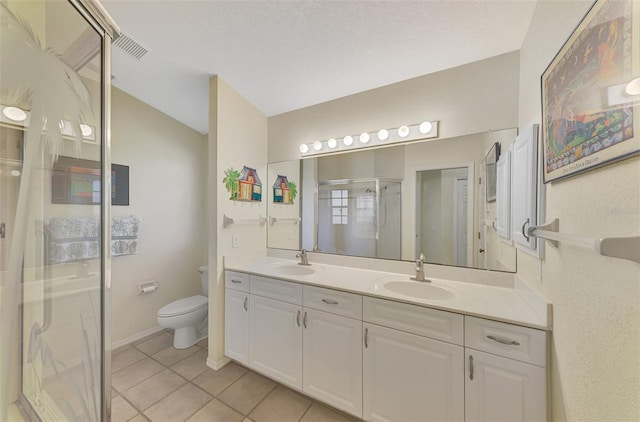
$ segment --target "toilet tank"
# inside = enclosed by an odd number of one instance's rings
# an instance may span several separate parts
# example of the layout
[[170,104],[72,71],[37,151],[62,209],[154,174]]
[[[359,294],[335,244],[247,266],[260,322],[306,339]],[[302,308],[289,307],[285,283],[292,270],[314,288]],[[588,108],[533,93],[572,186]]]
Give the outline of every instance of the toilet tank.
[[202,290],[202,292],[204,296],[208,296],[208,268],[207,266],[203,266],[199,268],[199,272],[201,276]]

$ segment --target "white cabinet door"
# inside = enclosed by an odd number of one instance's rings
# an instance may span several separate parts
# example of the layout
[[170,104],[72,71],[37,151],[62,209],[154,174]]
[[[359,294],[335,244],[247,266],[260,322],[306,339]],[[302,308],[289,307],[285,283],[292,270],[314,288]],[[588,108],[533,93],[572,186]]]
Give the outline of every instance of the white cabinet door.
[[362,321],[356,320],[320,311],[305,308],[303,319],[304,332],[303,337],[303,392],[346,412],[362,417]]
[[364,400],[363,419],[373,421],[460,421],[464,419],[464,354],[463,347],[399,331],[365,323],[365,346],[363,356]]
[[533,125],[520,133],[513,145],[512,168],[512,239],[519,244],[531,250],[536,250],[536,238],[527,236],[526,229],[530,226],[537,225],[537,141],[538,125]]
[[285,302],[258,296],[250,295],[250,343],[249,366],[254,369],[285,384],[298,389],[302,389],[302,307]]
[[496,200],[496,229],[498,236],[511,241],[511,228],[510,226],[511,212],[511,148],[510,147],[500,158],[497,163]]
[[248,364],[249,356],[249,294],[242,291],[227,289],[225,293],[225,355],[243,364]]
[[471,349],[466,349],[465,413],[467,421],[543,421],[547,420],[546,401],[545,368],[520,362]]

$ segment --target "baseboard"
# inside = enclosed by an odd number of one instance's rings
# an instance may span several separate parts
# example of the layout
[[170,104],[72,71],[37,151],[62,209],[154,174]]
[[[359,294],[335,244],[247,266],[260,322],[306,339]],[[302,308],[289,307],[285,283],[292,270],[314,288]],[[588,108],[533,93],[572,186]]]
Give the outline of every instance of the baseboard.
[[156,333],[165,329],[159,325],[152,328],[135,334],[124,339],[116,341],[117,342],[112,342],[112,346],[111,350],[115,350],[121,347],[129,344],[145,337]]
[[223,367],[231,361],[231,359],[225,356],[221,359],[217,361],[214,360],[209,357],[207,359],[207,363],[206,361],[207,366],[217,371]]

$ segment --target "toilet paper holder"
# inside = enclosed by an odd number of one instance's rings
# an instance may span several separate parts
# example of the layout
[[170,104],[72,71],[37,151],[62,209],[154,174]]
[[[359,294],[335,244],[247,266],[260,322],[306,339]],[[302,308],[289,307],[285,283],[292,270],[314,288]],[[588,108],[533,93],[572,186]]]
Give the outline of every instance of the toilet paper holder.
[[138,284],[138,295],[142,295],[151,293],[157,290],[159,286],[155,280],[154,280]]

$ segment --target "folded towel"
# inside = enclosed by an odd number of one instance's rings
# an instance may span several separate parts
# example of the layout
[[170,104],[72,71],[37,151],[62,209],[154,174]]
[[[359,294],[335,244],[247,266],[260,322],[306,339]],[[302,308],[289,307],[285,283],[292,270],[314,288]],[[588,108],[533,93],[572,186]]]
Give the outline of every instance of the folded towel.
[[112,232],[111,249],[113,257],[117,256],[133,254],[137,254],[138,232],[140,219],[135,216],[130,216],[126,217],[114,217],[112,220]]

